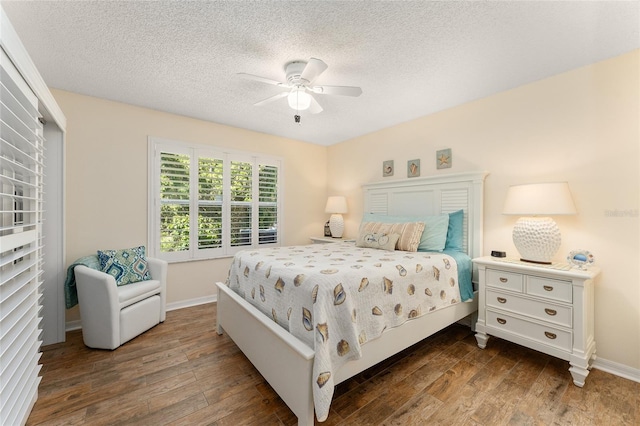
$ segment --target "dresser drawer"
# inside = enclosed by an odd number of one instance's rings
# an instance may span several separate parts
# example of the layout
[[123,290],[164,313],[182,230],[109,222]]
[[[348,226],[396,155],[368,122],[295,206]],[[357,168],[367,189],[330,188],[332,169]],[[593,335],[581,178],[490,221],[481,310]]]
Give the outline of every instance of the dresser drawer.
[[572,287],[571,282],[531,276],[527,277],[526,293],[528,294],[569,303],[573,303],[572,292]]
[[497,312],[488,309],[486,313],[487,326],[491,334],[491,328],[507,332],[568,352],[572,352],[572,333],[564,330],[549,326],[545,326],[508,315],[502,312]]
[[568,306],[564,306],[542,301],[528,299],[528,298],[499,292],[499,291],[487,289],[486,294],[486,306],[508,311],[535,318],[568,328],[572,327],[572,308]]
[[497,270],[487,269],[486,272],[486,282],[487,286],[496,287],[510,290],[519,292],[523,292],[523,275],[516,273],[501,271]]

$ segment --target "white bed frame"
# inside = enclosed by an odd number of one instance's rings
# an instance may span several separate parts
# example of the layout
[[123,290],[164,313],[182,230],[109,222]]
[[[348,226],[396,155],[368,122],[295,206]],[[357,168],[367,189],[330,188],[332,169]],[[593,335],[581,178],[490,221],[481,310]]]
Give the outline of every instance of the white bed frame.
[[[217,334],[227,333],[298,418],[298,425],[309,426],[314,424],[314,408],[312,390],[312,377],[314,350],[290,334],[223,284],[218,282],[217,319]],[[482,255],[482,233],[483,187],[486,171],[473,173],[447,174],[431,177],[386,181],[363,185],[365,212],[393,215],[431,215],[452,212],[461,209],[465,210],[464,239],[467,254],[474,258]],[[477,292],[473,302],[456,304],[409,321],[399,327],[388,329],[380,338],[367,342],[360,360],[351,361],[335,372],[335,385],[382,361],[459,320],[477,312]]]

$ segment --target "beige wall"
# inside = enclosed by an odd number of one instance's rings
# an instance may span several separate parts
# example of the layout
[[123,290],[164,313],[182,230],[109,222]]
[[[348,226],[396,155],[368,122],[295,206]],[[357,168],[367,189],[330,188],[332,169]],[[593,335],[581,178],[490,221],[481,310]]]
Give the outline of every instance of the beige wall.
[[[421,159],[422,176],[476,170],[490,171],[485,188],[484,229],[484,254],[493,249],[506,250],[509,255],[518,255],[511,240],[511,229],[517,218],[500,214],[508,185],[534,182],[569,181],[579,215],[556,218],[564,235],[558,260],[574,249],[589,249],[603,271],[596,287],[596,338],[598,356],[640,370],[640,231],[638,214],[639,204],[640,126],[640,51],[631,53],[518,88],[329,147],[328,152],[328,192],[347,195],[350,208],[346,221],[345,236],[355,236],[362,212],[361,183],[381,180],[382,161],[395,160],[395,176],[386,179],[406,178],[407,160]],[[452,148],[453,165],[451,169],[436,170],[435,151],[443,148]],[[609,212],[618,210],[627,216],[611,216]]]
[[[56,90],[51,91],[68,119],[66,142],[66,258],[67,264],[80,257],[94,253],[98,249],[123,248],[138,245],[147,245],[148,207],[147,137],[153,136],[182,141],[263,153],[283,158],[284,184],[284,244],[308,244],[310,235],[320,235],[322,223],[326,220],[324,209],[326,198],[326,147],[301,142],[133,106]],[[230,258],[225,259],[169,264],[167,303],[186,301],[215,294],[214,282],[226,279]],[[67,311],[67,321],[77,320],[79,316],[77,308]]]
[[[300,142],[104,100],[53,90],[54,95],[68,119],[66,147],[66,263],[102,248],[115,248],[147,243],[147,135],[265,153],[284,157],[285,244],[307,243],[310,235],[318,235],[327,216],[323,212],[326,195],[347,194],[350,212],[345,216],[347,237],[355,236],[362,213],[362,183],[381,180],[382,161],[394,159],[397,173],[389,179],[406,178],[406,161],[421,158],[422,176],[476,170],[490,171],[485,187],[484,252],[499,248],[516,256],[510,233],[516,217],[500,215],[507,187],[511,184],[565,180],[570,184],[579,215],[556,218],[564,235],[558,259],[574,248],[589,249],[603,271],[596,288],[596,337],[599,357],[640,370],[640,228],[638,218],[639,199],[640,129],[640,51],[628,54],[326,148]],[[230,259],[170,264],[168,303],[213,295],[215,281],[225,279]],[[435,151],[444,148],[453,149],[453,168],[436,170]],[[68,322],[79,318],[76,308],[67,312]],[[615,217],[607,213],[615,210],[632,214]]]

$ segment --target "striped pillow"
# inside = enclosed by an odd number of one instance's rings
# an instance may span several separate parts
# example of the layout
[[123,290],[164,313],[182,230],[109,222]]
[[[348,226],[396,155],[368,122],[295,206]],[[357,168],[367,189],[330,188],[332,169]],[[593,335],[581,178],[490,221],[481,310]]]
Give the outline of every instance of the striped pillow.
[[396,244],[396,250],[416,252],[425,228],[425,222],[419,222],[391,223],[371,222],[366,222],[361,224],[359,235],[359,239],[368,234],[399,234],[400,236]]

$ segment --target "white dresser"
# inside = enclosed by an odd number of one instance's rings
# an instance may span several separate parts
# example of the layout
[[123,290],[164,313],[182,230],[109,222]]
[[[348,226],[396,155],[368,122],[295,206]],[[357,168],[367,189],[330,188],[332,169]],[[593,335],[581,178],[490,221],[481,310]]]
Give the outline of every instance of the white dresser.
[[582,387],[595,357],[596,346],[594,338],[594,281],[600,270],[592,265],[586,270],[571,268],[567,264],[537,265],[512,259],[482,257],[472,260],[478,268],[479,288],[478,320],[476,326],[476,337],[479,347],[484,349],[490,335],[498,337],[548,354],[569,361],[571,374],[575,385]]

